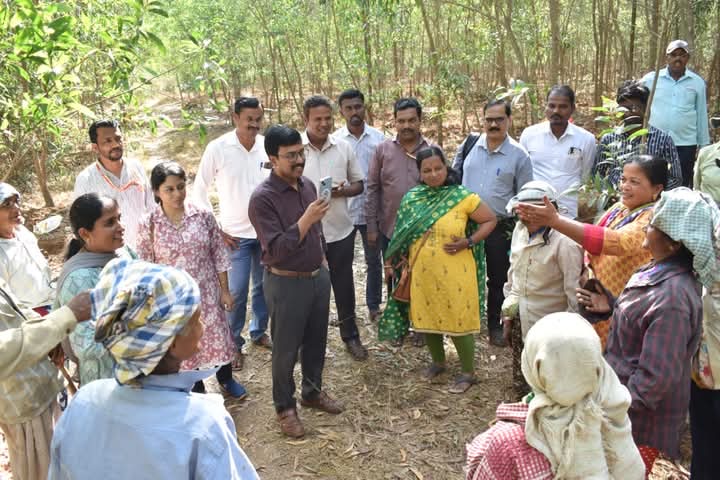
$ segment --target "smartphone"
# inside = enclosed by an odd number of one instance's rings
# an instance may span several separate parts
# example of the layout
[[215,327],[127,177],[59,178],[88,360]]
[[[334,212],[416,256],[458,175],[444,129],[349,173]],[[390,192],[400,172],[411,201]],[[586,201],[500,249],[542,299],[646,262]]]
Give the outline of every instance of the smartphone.
[[328,176],[321,179],[319,183],[318,190],[318,197],[324,200],[329,202],[331,198],[332,184],[332,177]]

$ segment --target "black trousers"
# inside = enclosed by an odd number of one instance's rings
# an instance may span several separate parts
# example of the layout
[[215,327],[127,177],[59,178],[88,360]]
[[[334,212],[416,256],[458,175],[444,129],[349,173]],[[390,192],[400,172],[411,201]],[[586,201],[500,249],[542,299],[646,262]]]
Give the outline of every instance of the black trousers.
[[312,278],[292,278],[278,276],[265,271],[263,281],[264,294],[270,317],[273,346],[272,353],[272,380],[273,400],[277,413],[295,407],[295,385],[293,373],[299,350],[302,349],[301,363],[302,379],[301,395],[303,399],[311,400],[321,392],[327,337],[330,291],[330,275],[322,266],[319,274]]
[[341,337],[344,342],[359,338],[359,332],[356,322],[355,309],[356,305],[353,269],[355,231],[343,239],[335,242],[327,243],[327,258],[330,274],[330,278],[339,320]]
[[694,171],[694,166],[696,159],[697,146],[693,145],[688,146],[676,146],[677,151],[681,167],[682,177],[682,185],[686,187],[692,188]]
[[718,449],[720,442],[720,390],[711,390],[701,389],[691,382],[690,415],[690,421],[692,444],[691,480],[716,480],[720,471],[720,455]]
[[511,238],[515,223],[514,219],[499,219],[496,227],[485,240],[485,247],[488,295],[487,300],[487,314],[488,330],[502,330],[501,319],[501,308],[504,300],[503,287],[507,280],[507,275],[510,265],[509,251],[511,246]]

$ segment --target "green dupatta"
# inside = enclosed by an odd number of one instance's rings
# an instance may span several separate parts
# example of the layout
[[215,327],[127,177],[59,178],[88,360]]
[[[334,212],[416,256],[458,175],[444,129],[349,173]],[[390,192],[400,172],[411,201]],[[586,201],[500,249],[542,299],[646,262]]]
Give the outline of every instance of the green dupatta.
[[[416,241],[441,218],[472,193],[463,186],[456,185],[437,187],[432,187],[422,184],[411,189],[403,198],[398,211],[394,232],[390,243],[385,255],[385,259],[391,259],[393,265],[398,265],[401,257],[408,257],[411,245]],[[409,304],[397,301],[390,295],[382,316],[378,323],[378,337],[380,341],[402,339],[409,331]],[[484,242],[479,242],[472,249],[475,262],[478,282],[478,298],[481,315],[484,311],[485,291],[485,265]],[[478,227],[475,222],[469,221],[465,231],[468,236]],[[401,272],[400,268],[394,268],[394,274],[398,279]]]

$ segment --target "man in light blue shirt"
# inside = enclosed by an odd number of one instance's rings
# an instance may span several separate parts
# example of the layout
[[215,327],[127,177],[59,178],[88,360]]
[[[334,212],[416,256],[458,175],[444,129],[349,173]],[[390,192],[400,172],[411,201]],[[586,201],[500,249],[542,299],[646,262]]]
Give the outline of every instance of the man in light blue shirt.
[[[501,100],[493,100],[484,106],[484,133],[478,137],[471,135],[459,147],[452,167],[461,173],[463,186],[478,194],[481,198],[494,212],[498,218],[497,226],[485,241],[485,247],[488,283],[487,317],[490,342],[498,346],[504,346],[501,321],[501,307],[504,300],[503,287],[507,280],[507,274],[509,267],[509,253],[514,221],[506,212],[505,207],[510,199],[515,196],[523,185],[533,179],[533,166],[528,152],[507,134],[511,121],[511,105]],[[471,148],[466,148],[472,141],[477,141]]]
[[[385,140],[383,133],[367,124],[364,119],[366,114],[363,93],[356,89],[349,89],[342,92],[338,98],[338,103],[341,113],[347,124],[333,133],[333,137],[347,141],[353,146],[358,164],[364,175],[363,185],[367,185],[368,168],[377,146]],[[382,299],[382,259],[380,249],[369,245],[367,241],[367,226],[365,216],[365,202],[366,194],[364,190],[360,195],[349,198],[348,203],[349,212],[355,226],[355,232],[359,231],[363,240],[364,255],[367,268],[366,297],[366,303],[371,321],[375,321],[380,313],[380,306]]]
[[[670,134],[676,146],[682,169],[683,186],[692,187],[693,170],[698,148],[710,143],[705,81],[697,74],[686,68],[690,55],[688,43],[683,40],[673,40],[666,49],[667,66],[659,71],[656,88],[651,107],[649,124]],[[640,81],[652,90],[655,72],[649,72]]]
[[103,344],[115,361],[114,378],[97,380],[82,387],[60,419],[52,438],[49,480],[94,479],[177,479],[258,480],[256,470],[238,444],[233,420],[225,409],[220,396],[190,392],[195,382],[211,375],[213,370],[179,372],[181,362],[196,354],[204,329],[200,316],[199,286],[186,272],[172,267],[125,259],[116,259],[107,264],[95,289],[91,291],[92,314],[96,322],[96,340]]

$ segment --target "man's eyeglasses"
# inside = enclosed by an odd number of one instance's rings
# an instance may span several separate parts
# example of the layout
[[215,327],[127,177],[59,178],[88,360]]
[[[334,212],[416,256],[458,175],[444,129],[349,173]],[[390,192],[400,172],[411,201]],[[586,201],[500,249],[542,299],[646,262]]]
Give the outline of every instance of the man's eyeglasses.
[[305,157],[305,153],[304,149],[299,151],[284,153],[286,154],[278,154],[279,157],[285,159],[289,161],[294,161],[300,159],[304,159]]
[[502,125],[500,124],[504,123],[507,118],[508,117],[504,117],[488,118],[486,117],[484,120],[486,124],[490,125],[493,124]]

